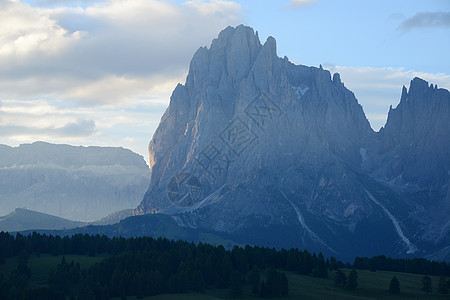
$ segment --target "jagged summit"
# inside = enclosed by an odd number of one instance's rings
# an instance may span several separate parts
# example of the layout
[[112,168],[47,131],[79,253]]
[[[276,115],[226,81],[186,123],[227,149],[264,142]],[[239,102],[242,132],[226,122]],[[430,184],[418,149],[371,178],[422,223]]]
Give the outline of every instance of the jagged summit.
[[[422,130],[418,120],[424,97],[432,102],[422,119],[438,134],[449,135],[437,126],[448,126],[448,118],[435,109],[449,97],[439,89],[431,89],[419,79],[414,79],[409,92],[405,91],[397,108],[391,110],[386,127],[379,134],[373,131],[354,94],[344,86],[338,73],[332,75],[325,69],[292,64],[288,59],[277,57],[275,39],[271,37],[262,45],[253,29],[242,25],[235,28],[229,27],[222,31],[209,48],[203,46],[194,54],[185,84],[177,86],[172,95],[170,103],[149,145],[150,165],[152,171],[150,187],[135,214],[160,213],[170,214],[180,226],[199,227],[228,233],[242,242],[277,246],[316,249],[335,255],[369,255],[383,253],[413,253],[420,249],[415,244],[424,233],[417,231],[419,219],[411,218],[404,222],[416,210],[416,200],[408,202],[403,193],[403,185],[395,186],[393,179],[401,175],[413,159],[411,149],[405,146],[418,141],[416,134]],[[426,152],[430,154],[442,144],[436,136],[423,134]],[[403,174],[404,184],[410,183],[424,165],[420,164]],[[430,168],[428,179],[436,185],[443,175]],[[431,166],[440,163],[446,166],[439,157]]]
[[404,86],[400,102],[395,109],[390,109],[386,126],[379,134],[378,139],[382,145],[378,151],[383,154],[384,160],[391,156],[394,163],[387,168],[381,167],[387,179],[393,179],[401,176],[401,184],[414,184],[409,188],[441,187],[449,182],[450,160],[450,92],[444,89],[439,89],[426,81],[417,77],[412,80],[408,92]]
[[215,86],[228,84],[224,80],[231,79],[233,83],[237,83],[248,75],[248,73],[260,55],[264,55],[264,60],[271,56],[276,57],[276,43],[274,38],[270,37],[262,46],[257,35],[252,28],[242,25],[235,27],[228,27],[219,34],[218,38],[213,40],[209,49],[206,47],[202,47],[197,50],[191,62],[187,79],[186,86],[193,88],[201,88],[205,86],[211,85]]

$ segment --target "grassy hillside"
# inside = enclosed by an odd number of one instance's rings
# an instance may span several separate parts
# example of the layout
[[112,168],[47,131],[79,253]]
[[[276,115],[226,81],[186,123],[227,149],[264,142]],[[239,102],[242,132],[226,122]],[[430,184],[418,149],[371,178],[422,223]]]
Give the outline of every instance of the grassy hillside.
[[[414,274],[389,272],[379,271],[375,272],[365,271],[358,271],[358,277],[359,287],[354,291],[349,291],[335,286],[332,278],[335,274],[331,271],[328,279],[321,279],[308,276],[303,276],[292,273],[288,274],[290,296],[287,298],[273,298],[276,299],[296,299],[323,300],[376,299],[415,299],[419,300],[434,299],[450,299],[450,294],[444,295],[437,293],[438,277],[431,276],[433,284],[433,289],[432,293],[428,294],[420,290],[422,286],[421,282],[422,276]],[[226,299],[233,299],[228,294],[228,290],[209,290],[202,294],[195,293],[185,294],[178,294],[162,295],[144,298],[144,299],[159,300],[196,299],[203,300]],[[388,291],[389,284],[391,279],[395,274],[400,282],[401,293],[397,295],[390,294]],[[246,286],[244,290],[244,295],[238,299],[261,299],[251,296],[250,287]],[[127,299],[136,299],[134,296]],[[348,276],[349,271],[345,270]]]

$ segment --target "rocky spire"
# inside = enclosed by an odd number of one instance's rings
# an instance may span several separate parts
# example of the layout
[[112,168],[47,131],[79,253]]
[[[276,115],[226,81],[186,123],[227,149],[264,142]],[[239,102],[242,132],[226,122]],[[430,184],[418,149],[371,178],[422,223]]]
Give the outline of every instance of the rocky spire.
[[395,109],[390,109],[386,125],[379,137],[383,145],[382,152],[389,156],[395,152],[396,159],[388,169],[387,178],[394,178],[401,175],[405,184],[409,182],[421,186],[440,185],[448,183],[448,166],[450,166],[450,114],[450,93],[443,89],[436,89],[426,81],[416,77],[410,83],[409,92],[403,85],[400,103]]

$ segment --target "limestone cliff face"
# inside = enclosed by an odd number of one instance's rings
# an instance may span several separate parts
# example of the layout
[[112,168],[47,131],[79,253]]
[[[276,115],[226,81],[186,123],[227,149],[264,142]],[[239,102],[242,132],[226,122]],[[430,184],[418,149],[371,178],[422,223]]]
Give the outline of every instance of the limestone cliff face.
[[[201,47],[193,57],[185,85],[179,84],[173,92],[169,106],[149,145],[150,165],[152,172],[150,187],[135,214],[142,214],[159,212],[169,214],[182,226],[206,228],[229,233],[239,237],[259,236],[248,242],[272,244],[277,240],[277,245],[313,248],[341,254],[349,249],[349,242],[363,241],[352,250],[379,251],[391,240],[391,251],[415,251],[415,246],[408,238],[412,232],[401,222],[415,206],[406,201],[385,184],[384,178],[396,176],[398,169],[376,169],[376,162],[383,161],[389,164],[399,141],[404,145],[403,134],[398,132],[394,115],[408,104],[402,104],[390,113],[389,121],[382,133],[374,133],[353,93],[346,89],[339,76],[323,69],[292,64],[288,59],[277,57],[275,39],[270,37],[262,45],[253,29],[241,25],[235,28],[229,27],[222,31],[209,48]],[[276,235],[281,233],[289,235],[284,238]]]

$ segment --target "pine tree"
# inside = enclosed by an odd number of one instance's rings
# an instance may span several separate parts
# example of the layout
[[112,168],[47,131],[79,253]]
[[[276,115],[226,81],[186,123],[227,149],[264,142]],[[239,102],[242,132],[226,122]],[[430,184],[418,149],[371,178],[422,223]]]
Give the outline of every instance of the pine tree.
[[428,294],[429,293],[432,291],[432,282],[430,277],[426,275],[422,279],[422,283],[423,285],[422,290]]
[[86,299],[89,300],[95,300],[96,298],[94,292],[91,290],[90,290],[87,295]]
[[400,284],[396,276],[395,276],[391,279],[389,287],[389,292],[392,293],[396,294],[400,292]]
[[262,298],[268,298],[268,292],[267,287],[264,280],[261,283],[261,284],[259,292],[259,296]]
[[339,269],[338,269],[335,274],[335,277],[334,282],[336,286],[342,287],[346,286],[347,282],[347,277],[343,271]]
[[332,256],[330,259],[330,269],[333,270],[338,270],[339,268],[339,266],[336,258]]
[[313,271],[313,275],[316,277],[321,278],[328,278],[328,267],[325,261],[324,257],[322,253],[319,253],[319,254],[315,261],[315,266]]
[[240,273],[238,271],[234,270],[233,270],[230,275],[230,281],[229,285],[230,291],[230,296],[234,298],[241,296],[243,292],[243,286],[242,277]]
[[248,281],[251,285],[252,289],[252,292],[254,295],[258,295],[259,291],[260,281],[260,276],[259,271],[255,268],[253,268],[250,272],[248,276]]
[[267,292],[269,297],[273,297],[280,296],[282,282],[281,284],[281,273],[274,269],[275,268],[270,268],[267,272],[267,277],[266,284]]
[[442,275],[439,279],[439,283],[438,292],[442,294],[446,294],[448,293],[448,289],[447,282],[443,276]]
[[358,276],[356,270],[352,269],[348,277],[348,279],[347,288],[351,290],[355,290],[358,285],[357,278],[358,280]]
[[283,271],[281,279],[281,296],[283,297],[287,297],[289,294],[288,280],[285,273]]

